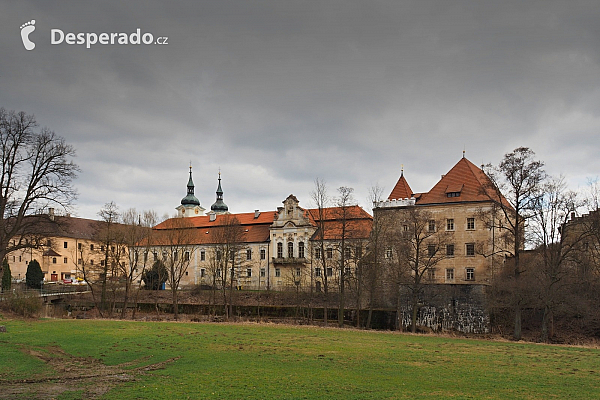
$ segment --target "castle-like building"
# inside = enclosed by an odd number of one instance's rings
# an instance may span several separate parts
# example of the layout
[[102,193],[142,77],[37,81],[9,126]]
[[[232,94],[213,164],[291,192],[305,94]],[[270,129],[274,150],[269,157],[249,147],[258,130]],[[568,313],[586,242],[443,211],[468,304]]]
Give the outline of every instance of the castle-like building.
[[[482,169],[463,156],[428,192],[418,193],[413,192],[402,171],[398,181],[387,199],[374,205],[374,220],[389,218],[395,225],[391,231],[391,235],[405,235],[410,231],[413,237],[419,236],[422,240],[420,249],[421,265],[424,281],[435,283],[466,284],[487,284],[502,264],[510,244],[501,227],[504,216],[498,209],[498,202],[507,202],[501,195],[499,199],[492,182]],[[389,244],[385,257],[392,263],[396,257],[393,244]],[[424,220],[415,222],[415,215]],[[413,232],[421,226],[421,232]]]
[[[223,199],[224,194],[219,176],[215,202],[207,213],[193,193],[195,189],[190,168],[187,193],[177,208],[179,216],[166,220],[153,228],[154,238],[146,248],[142,246],[138,250],[171,264],[178,263],[177,269],[184,268],[186,272],[181,281],[181,285],[201,285],[208,286],[230,284],[247,289],[282,289],[288,287],[321,289],[326,285],[333,287],[339,285],[341,272],[356,273],[358,258],[370,234],[372,217],[359,206],[333,207],[322,209],[307,209],[300,206],[300,201],[293,195],[289,195],[275,211],[256,211],[245,213],[230,213]],[[181,241],[181,249],[175,249],[173,231],[188,232],[177,240]],[[171,253],[178,251],[183,252],[183,257],[174,257]],[[340,223],[346,228],[342,233]],[[228,277],[233,276],[233,283]]]

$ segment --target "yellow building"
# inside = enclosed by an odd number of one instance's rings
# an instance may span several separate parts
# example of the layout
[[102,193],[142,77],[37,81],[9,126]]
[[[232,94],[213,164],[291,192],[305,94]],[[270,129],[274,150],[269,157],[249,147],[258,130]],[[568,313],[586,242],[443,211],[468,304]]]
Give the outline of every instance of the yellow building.
[[[413,210],[419,211],[427,220],[423,222],[423,235],[429,237],[424,242],[424,258],[436,258],[424,275],[427,281],[434,283],[469,284],[487,284],[501,265],[506,254],[505,250],[510,249],[510,244],[498,228],[500,215],[497,211],[498,201],[507,202],[504,198],[498,200],[489,177],[482,170],[464,157],[427,192],[414,194],[402,172],[388,199],[375,205],[374,214],[375,220],[391,215],[397,222],[399,217]],[[407,227],[395,226],[393,231],[398,234]],[[391,250],[386,250],[386,258],[396,257]]]
[[24,280],[29,262],[34,259],[39,262],[46,282],[61,282],[66,279],[84,279],[82,269],[96,272],[103,269],[108,252],[111,264],[117,258],[122,262],[127,263],[126,251],[123,245],[110,244],[108,249],[105,248],[105,223],[101,221],[73,217],[69,215],[56,215],[53,209],[49,209],[48,215],[38,215],[30,217],[39,219],[39,234],[45,237],[40,248],[29,248],[11,252],[7,257],[10,266],[13,279]]

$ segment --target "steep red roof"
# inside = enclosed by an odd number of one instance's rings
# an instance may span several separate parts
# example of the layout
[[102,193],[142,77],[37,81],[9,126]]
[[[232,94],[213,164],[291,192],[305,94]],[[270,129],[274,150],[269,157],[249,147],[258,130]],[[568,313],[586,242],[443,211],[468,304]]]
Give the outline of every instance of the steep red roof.
[[[423,194],[417,201],[417,205],[443,203],[489,201],[493,199],[497,199],[491,180],[482,170],[467,159],[463,157],[429,192]],[[506,202],[506,200],[502,197],[501,201]]]
[[400,177],[398,181],[392,191],[388,197],[388,199],[399,199],[412,198],[413,194],[412,190],[404,177],[402,172]]
[[[167,245],[179,242],[178,244],[192,244],[196,245],[217,244],[222,242],[224,225],[186,229],[187,232],[182,235],[173,234],[173,230],[165,228],[152,231],[151,241],[152,245]],[[269,239],[270,229],[268,224],[259,224],[255,225],[247,225],[239,227],[239,243],[256,243],[265,242]]]

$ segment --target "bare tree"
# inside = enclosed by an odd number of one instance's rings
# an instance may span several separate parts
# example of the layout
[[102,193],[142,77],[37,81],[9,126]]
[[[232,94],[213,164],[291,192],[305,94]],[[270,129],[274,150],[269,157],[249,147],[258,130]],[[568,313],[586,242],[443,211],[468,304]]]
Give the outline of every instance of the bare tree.
[[107,292],[109,280],[116,274],[117,266],[120,262],[121,248],[119,241],[117,225],[120,220],[120,214],[117,206],[113,201],[105,204],[103,208],[97,213],[103,223],[101,229],[97,234],[97,238],[102,244],[101,250],[104,256],[102,271],[100,275],[101,293],[100,310],[105,311],[108,309],[107,304]]
[[435,220],[432,213],[421,209],[417,206],[408,206],[395,214],[393,218],[393,226],[392,231],[388,238],[388,245],[385,256],[390,262],[391,281],[397,284],[397,329],[401,328],[401,319],[402,312],[401,308],[402,288],[406,288],[409,294],[411,309],[411,332],[416,333],[416,324],[420,297],[428,280],[438,263],[446,257],[445,250],[448,240],[448,233],[435,229],[431,229],[433,220],[433,226],[437,227],[441,226],[441,221]]
[[523,305],[524,297],[519,295],[521,286],[519,280],[525,270],[520,261],[520,257],[527,239],[525,232],[526,221],[532,218],[535,214],[535,210],[542,192],[542,185],[546,178],[546,174],[543,168],[544,163],[535,159],[535,153],[527,147],[520,147],[505,155],[503,159],[497,167],[487,166],[486,171],[492,182],[492,188],[496,193],[497,207],[502,217],[497,220],[503,222],[494,228],[506,233],[512,243],[512,249],[511,253],[513,269],[514,288],[518,290],[514,297],[514,331],[513,336],[515,340],[521,340],[522,320],[521,312]]
[[72,182],[78,171],[78,166],[70,159],[75,156],[75,149],[66,143],[64,139],[47,128],[36,130],[38,125],[33,115],[28,115],[23,112],[8,111],[0,107],[0,150],[1,154],[0,187],[0,260],[4,259],[11,252],[22,249],[40,247],[44,233],[40,233],[40,220],[28,217],[50,206],[56,205],[68,209],[76,197]]
[[192,258],[198,246],[195,236],[196,232],[189,220],[186,218],[172,218],[167,229],[163,229],[155,233],[155,238],[160,245],[156,249],[160,251],[159,258],[163,263],[169,273],[168,282],[171,292],[174,317],[177,321],[179,315],[178,306],[178,292],[182,281],[185,276],[192,261]]
[[569,278],[573,276],[572,265],[571,261],[575,251],[579,249],[581,243],[588,235],[587,230],[576,221],[567,226],[571,214],[581,205],[577,198],[576,193],[567,190],[564,179],[560,177],[548,181],[544,186],[543,193],[539,198],[531,224],[532,232],[535,238],[535,245],[539,260],[538,265],[534,272],[536,284],[534,290],[543,309],[541,340],[546,342],[553,334],[553,316],[557,309],[562,306],[573,282]]
[[312,241],[313,258],[315,261],[315,279],[318,284],[322,282],[324,297],[324,324],[328,325],[329,291],[329,259],[326,254],[326,238],[327,234],[326,229],[326,210],[329,206],[330,200],[327,190],[326,184],[324,180],[317,178],[314,183],[315,185],[314,189],[311,193],[311,197],[316,207],[316,213],[313,217],[317,225],[317,229]]
[[338,196],[335,200],[336,228],[333,233],[337,248],[339,261],[337,268],[337,274],[339,278],[338,326],[343,327],[344,323],[345,297],[345,290],[350,273],[349,274],[350,267],[348,266],[351,259],[351,240],[353,227],[350,222],[352,209],[351,207],[355,205],[355,201],[352,195],[354,189],[347,187],[340,187],[338,190]]
[[[367,328],[371,328],[372,315],[377,293],[379,293],[381,289],[386,242],[392,227],[392,221],[391,214],[387,213],[379,213],[376,217],[373,209],[374,219],[372,229],[366,247],[366,253],[363,260],[361,269],[362,275],[362,282],[369,297],[368,302],[369,311],[365,325]],[[382,195],[383,189],[376,185],[369,190],[369,202],[375,208],[383,199]]]
[[[158,217],[155,211],[150,210],[148,211],[144,211],[138,218],[138,224],[145,230],[141,233],[143,237],[140,241],[136,242],[134,258],[134,265],[138,272],[140,279],[135,291],[134,304],[132,319],[135,319],[140,289],[141,289],[142,280],[141,278],[150,265],[149,258],[149,254],[152,248],[155,232],[156,231],[150,229],[158,223]],[[129,236],[130,239],[134,239],[138,236],[137,232]]]
[[236,268],[241,269],[242,258],[238,255],[243,248],[244,250],[243,237],[243,229],[236,217],[229,214],[226,214],[219,217],[219,225],[215,228],[214,238],[215,242],[210,257],[210,272],[215,283],[214,288],[218,285],[223,297],[223,301],[225,314],[227,321],[232,316],[233,306],[233,293]]
[[[123,307],[121,313],[121,318],[125,318],[126,312],[130,298],[131,293],[134,288],[134,282],[139,279],[144,272],[146,267],[147,257],[144,257],[144,253],[140,254],[140,250],[144,247],[140,247],[152,232],[151,229],[152,225],[148,225],[149,222],[146,217],[142,221],[142,217],[133,207],[122,213],[122,219],[123,225],[117,226],[119,242],[123,245],[125,253],[123,258],[128,262],[121,261],[117,266],[119,270],[119,276],[124,280],[125,288],[125,292],[123,300]],[[144,212],[144,216],[152,216],[153,212]],[[137,286],[138,292],[140,286]]]

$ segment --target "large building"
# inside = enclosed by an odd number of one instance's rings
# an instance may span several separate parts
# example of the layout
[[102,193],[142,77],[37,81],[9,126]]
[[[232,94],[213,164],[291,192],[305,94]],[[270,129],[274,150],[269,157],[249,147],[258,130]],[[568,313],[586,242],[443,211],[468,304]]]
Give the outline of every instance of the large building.
[[320,210],[301,208],[295,195],[289,195],[275,211],[258,211],[232,214],[224,202],[220,174],[215,203],[205,215],[199,215],[204,210],[194,195],[194,186],[190,169],[186,196],[178,207],[178,217],[169,219],[153,228],[154,237],[145,249],[142,244],[138,250],[152,256],[151,261],[162,260],[166,263],[177,263],[179,268],[186,269],[181,281],[181,285],[215,285],[232,284],[228,277],[233,276],[233,285],[251,289],[281,289],[293,287],[321,289],[325,281],[330,278],[330,287],[337,285],[340,270],[351,273],[357,269],[357,257],[370,233],[373,218],[358,206],[333,207]]
[[[7,257],[10,266],[13,279],[24,280],[29,262],[35,259],[40,264],[46,282],[58,282],[67,279],[84,279],[84,271],[93,272],[96,279],[98,271],[102,270],[108,257],[109,263],[118,262],[128,264],[126,252],[123,245],[117,245],[106,237],[106,223],[101,221],[74,217],[68,214],[62,215],[56,214],[53,208],[49,208],[48,213],[28,217],[36,220],[38,234],[44,237],[39,248],[26,248],[11,252]],[[111,243],[107,249],[106,243]]]
[[[501,265],[510,245],[498,227],[502,218],[497,206],[499,201],[507,202],[502,196],[499,200],[490,178],[482,170],[464,157],[427,192],[414,194],[403,172],[387,200],[377,203],[374,210],[375,221],[387,218],[397,225],[406,224],[392,229],[395,235],[403,235],[402,230],[409,230],[408,223],[399,221],[406,221],[408,213],[418,213],[422,221],[424,239],[422,248],[426,271],[423,278],[432,283],[471,284],[487,284]],[[390,247],[386,252],[386,258],[392,259],[398,256]]]

